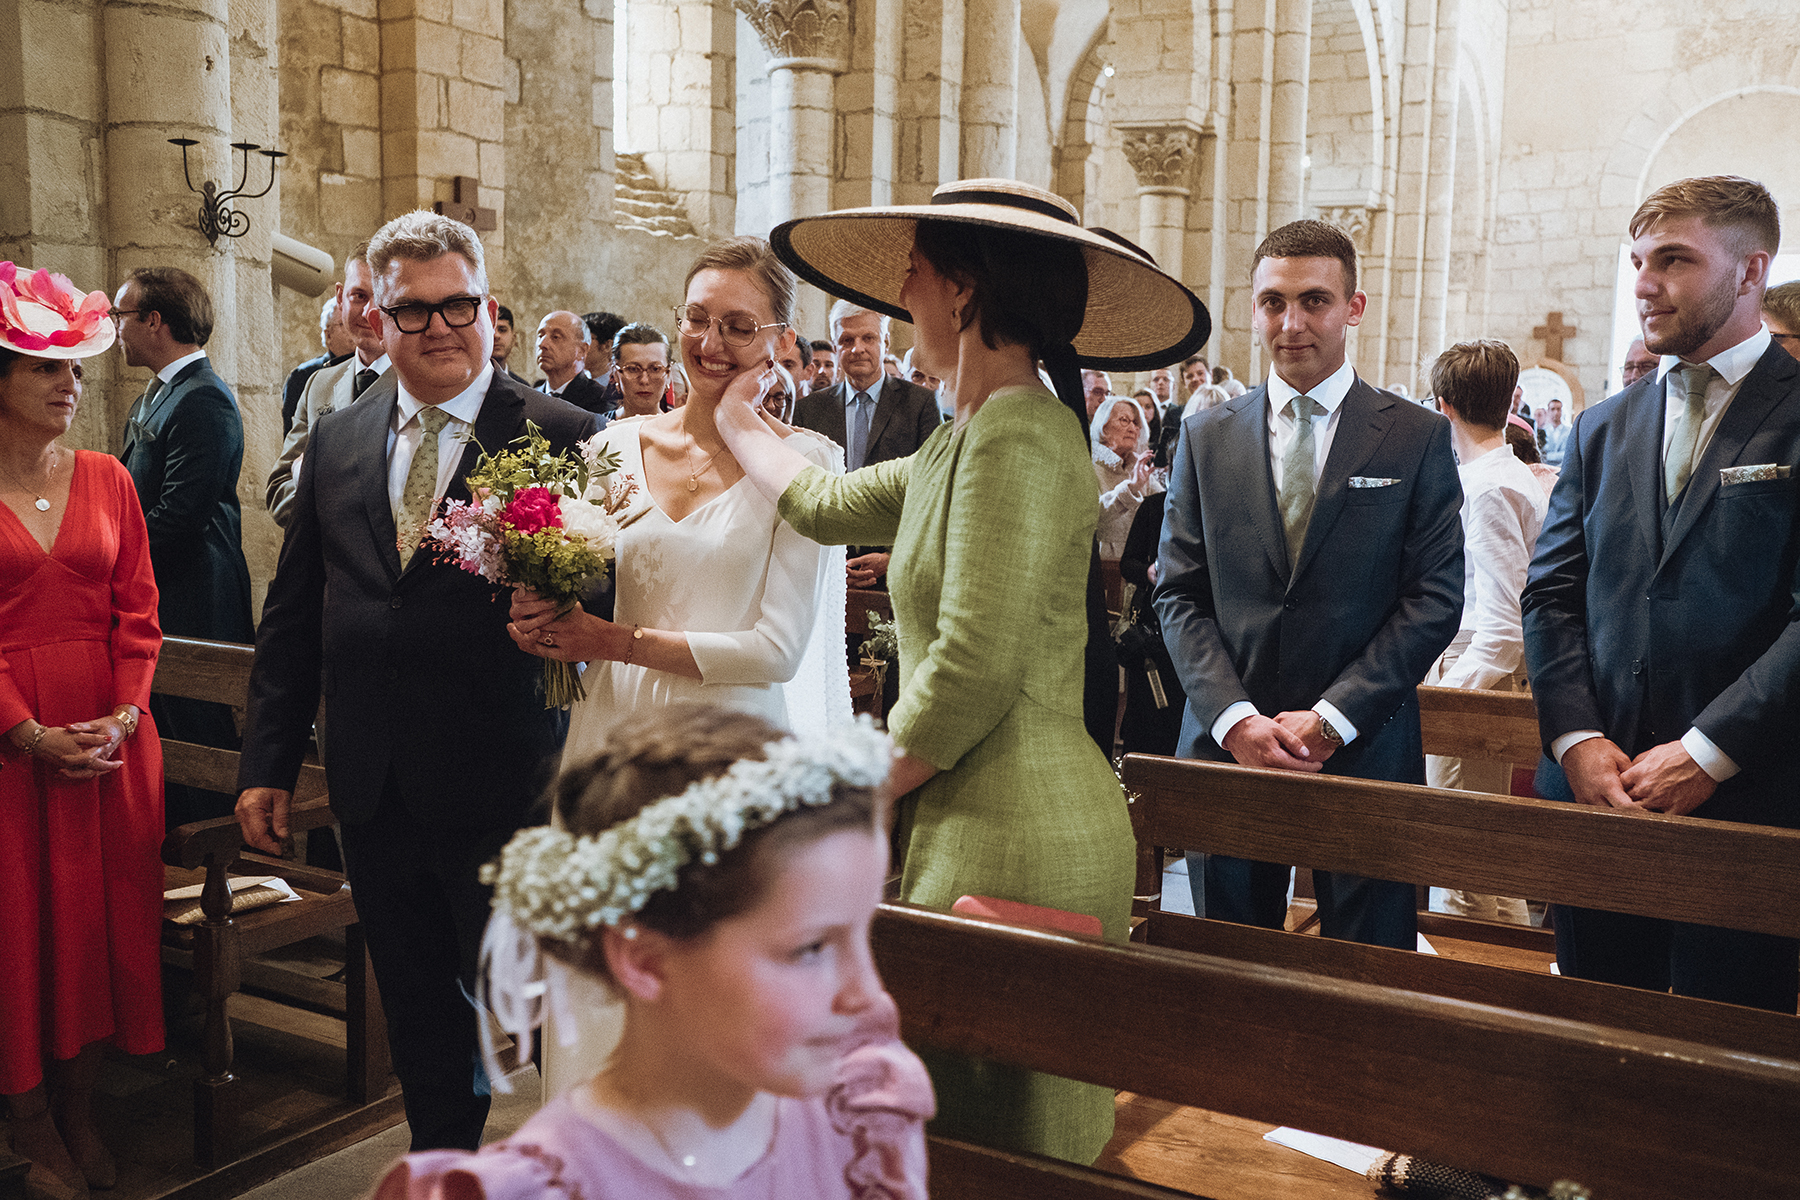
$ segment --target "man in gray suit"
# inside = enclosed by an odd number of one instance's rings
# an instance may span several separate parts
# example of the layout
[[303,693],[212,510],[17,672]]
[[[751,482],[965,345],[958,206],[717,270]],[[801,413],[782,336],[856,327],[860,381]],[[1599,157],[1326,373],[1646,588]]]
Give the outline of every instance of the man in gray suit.
[[[836,349],[837,382],[797,400],[792,424],[822,433],[845,448],[847,470],[912,455],[942,420],[933,391],[885,374],[882,361],[888,347],[890,318],[840,300],[830,309],[830,322]],[[885,548],[863,547],[847,561],[849,587],[872,588],[886,572],[889,556]]]
[[[1187,701],[1177,754],[1277,769],[1424,783],[1424,768],[1416,687],[1458,630],[1463,601],[1462,500],[1449,425],[1441,416],[1362,383],[1345,359],[1346,330],[1359,322],[1367,298],[1355,288],[1355,250],[1343,232],[1317,221],[1299,221],[1270,233],[1253,259],[1253,323],[1273,369],[1265,385],[1186,420],[1171,473],[1158,564],[1157,614]],[[1325,936],[1408,949],[1416,945],[1414,886],[1315,870],[1314,879]],[[1280,929],[1285,918],[1288,867],[1214,855],[1190,859],[1205,916]]]
[[[1761,184],[1733,176],[1673,182],[1645,199],[1630,223],[1638,305],[1647,349],[1661,356],[1657,371],[1577,416],[1523,598],[1525,647],[1547,756],[1538,769],[1539,794],[1599,806],[1800,828],[1789,749],[1800,718],[1800,490],[1800,365],[1776,345],[1758,315],[1780,231],[1776,204]],[[1568,975],[1792,1012],[1800,995],[1800,954],[1795,940],[1561,906],[1555,916],[1559,970]]]
[[278,525],[285,529],[291,520],[298,475],[314,423],[323,415],[348,406],[391,368],[378,328],[369,320],[369,307],[373,299],[373,280],[367,264],[367,241],[357,245],[345,263],[345,280],[337,285],[336,296],[343,324],[354,340],[355,352],[349,359],[315,373],[303,392],[281,452],[266,482],[265,503]]

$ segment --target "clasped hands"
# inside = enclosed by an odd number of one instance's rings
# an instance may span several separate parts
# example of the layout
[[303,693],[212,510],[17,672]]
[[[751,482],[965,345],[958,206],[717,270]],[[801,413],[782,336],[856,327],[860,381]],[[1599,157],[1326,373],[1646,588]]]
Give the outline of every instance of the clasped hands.
[[1610,739],[1595,736],[1574,744],[1563,753],[1561,765],[1577,801],[1587,805],[1688,815],[1710,798],[1718,786],[1678,741],[1659,744],[1632,759]]
[[1243,718],[1227,732],[1223,747],[1241,765],[1312,773],[1318,772],[1338,747],[1324,736],[1320,714],[1310,710],[1282,712],[1272,719],[1259,714]]
[[55,767],[64,778],[77,780],[96,778],[120,769],[125,763],[116,754],[127,737],[126,725],[111,713],[91,720],[50,727],[35,747],[34,755]]
[[571,662],[589,662],[599,660],[625,660],[629,649],[630,631],[622,626],[587,613],[578,601],[565,610],[530,588],[514,589],[510,607],[507,631],[521,650],[539,657]]

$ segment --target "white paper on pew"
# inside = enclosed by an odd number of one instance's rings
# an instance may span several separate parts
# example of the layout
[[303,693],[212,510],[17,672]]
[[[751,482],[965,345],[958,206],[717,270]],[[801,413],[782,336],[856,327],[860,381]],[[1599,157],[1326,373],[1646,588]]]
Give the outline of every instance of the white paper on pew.
[[[296,902],[303,899],[283,878],[272,877],[228,877],[227,883],[229,891],[236,892],[254,886],[265,885],[283,893],[283,898],[280,903]],[[164,901],[199,899],[205,885],[193,885],[165,891]]]
[[1330,1162],[1362,1175],[1385,1152],[1379,1149],[1288,1127],[1280,1127],[1264,1135],[1264,1139],[1298,1150],[1313,1157]]
[[1437,956],[1438,953],[1425,937],[1423,934],[1416,933],[1417,944],[1416,948],[1417,952],[1430,955]]

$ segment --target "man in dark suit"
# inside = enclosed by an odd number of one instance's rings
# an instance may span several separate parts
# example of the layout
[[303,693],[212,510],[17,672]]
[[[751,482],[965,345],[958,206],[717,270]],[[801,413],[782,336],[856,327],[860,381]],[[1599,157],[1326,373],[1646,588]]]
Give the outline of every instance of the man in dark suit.
[[[1461,493],[1448,423],[1440,416],[1360,382],[1345,356],[1346,328],[1359,322],[1367,298],[1355,288],[1355,250],[1344,233],[1317,221],[1299,221],[1275,230],[1257,250],[1253,264],[1253,324],[1273,369],[1265,385],[1186,420],[1171,474],[1159,555],[1156,610],[1187,701],[1177,754],[1262,767],[1417,783],[1425,782],[1416,686],[1457,632],[1463,601]],[[1314,871],[1324,935],[1409,950],[1417,944],[1413,885]],[[1289,867],[1212,855],[1190,860],[1206,916],[1274,928],[1283,926]]]
[[[840,300],[830,309],[830,322],[836,349],[837,382],[797,400],[792,424],[824,434],[845,448],[847,470],[912,455],[942,420],[933,391],[885,374],[882,361],[888,347],[890,318]],[[857,547],[847,564],[849,587],[872,588],[886,573],[889,555],[884,547]]]
[[[1800,828],[1790,754],[1800,711],[1800,632],[1793,597],[1800,592],[1800,365],[1781,351],[1759,321],[1759,307],[1780,235],[1776,205],[1762,185],[1732,176],[1678,180],[1646,198],[1629,225],[1645,345],[1661,357],[1657,371],[1577,416],[1523,598],[1525,649],[1547,755],[1538,772],[1540,794],[1595,805]],[[1794,1013],[1800,986],[1800,957],[1795,940],[1581,909],[1557,908],[1558,968],[1566,974]]]
[[590,348],[588,327],[576,313],[558,310],[547,314],[541,321],[536,333],[536,359],[546,377],[537,385],[540,391],[597,414],[604,413],[608,408],[604,388],[585,372],[586,357]]
[[[243,423],[234,398],[203,352],[214,326],[213,304],[198,279],[176,268],[147,268],[135,270],[117,294],[114,309],[126,364],[155,371],[151,385],[131,409],[124,436],[123,460],[134,481],[145,516],[159,596],[158,616],[164,635],[248,643],[253,637],[250,579],[241,543],[241,514],[236,490],[244,449]],[[239,737],[229,705],[160,696],[152,698],[152,713],[163,737],[236,750]],[[168,827],[230,814],[233,798],[222,793],[172,786],[166,792],[165,813]]]
[[472,984],[490,897],[476,876],[522,822],[553,767],[565,727],[562,712],[545,709],[541,664],[518,652],[506,631],[508,610],[491,585],[417,547],[435,497],[469,500],[465,478],[484,447],[496,451],[537,424],[556,449],[567,450],[592,430],[592,415],[521,386],[496,371],[490,360],[494,300],[488,295],[481,244],[469,227],[424,211],[390,221],[367,250],[381,332],[394,369],[351,406],[322,416],[313,432],[280,562],[266,602],[252,675],[238,814],[248,844],[269,850],[287,833],[287,808],[323,688],[327,780],[332,808],[341,823],[346,866],[388,1018],[389,1038],[416,1149],[477,1146],[488,1109],[488,1083],[477,1058],[477,1012],[463,991]]

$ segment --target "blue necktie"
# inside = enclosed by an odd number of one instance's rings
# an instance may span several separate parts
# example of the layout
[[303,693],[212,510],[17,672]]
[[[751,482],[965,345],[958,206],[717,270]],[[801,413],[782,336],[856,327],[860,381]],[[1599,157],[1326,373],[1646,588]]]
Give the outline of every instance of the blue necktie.
[[847,460],[849,470],[856,470],[863,466],[866,456],[871,417],[872,402],[867,392],[857,392],[853,399],[853,408]]

